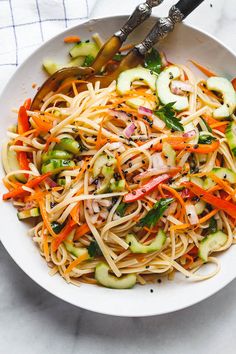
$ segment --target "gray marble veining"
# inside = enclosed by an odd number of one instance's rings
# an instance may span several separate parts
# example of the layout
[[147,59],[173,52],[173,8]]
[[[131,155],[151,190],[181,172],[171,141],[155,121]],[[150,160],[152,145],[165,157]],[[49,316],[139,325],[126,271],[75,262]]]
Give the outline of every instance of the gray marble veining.
[[[236,329],[236,280],[217,294],[199,304],[187,309],[171,314],[149,318],[122,318],[100,315],[76,308],[52,296],[29,279],[18,267],[0,244],[0,354],[59,354],[92,353],[97,354],[112,353],[116,354],[121,353],[157,353],[168,354],[181,353],[202,354],[209,353],[219,354],[224,353],[231,354],[235,353],[236,341],[235,333]],[[199,11],[189,17],[187,22],[215,35],[236,52],[236,0],[206,0]],[[126,6],[122,8],[116,0],[100,0],[95,8],[92,17],[98,17],[103,15],[103,7],[107,8],[106,13],[117,14],[129,13],[139,1],[131,0],[125,2]],[[153,13],[163,15],[174,1],[166,0],[159,9],[155,9]]]

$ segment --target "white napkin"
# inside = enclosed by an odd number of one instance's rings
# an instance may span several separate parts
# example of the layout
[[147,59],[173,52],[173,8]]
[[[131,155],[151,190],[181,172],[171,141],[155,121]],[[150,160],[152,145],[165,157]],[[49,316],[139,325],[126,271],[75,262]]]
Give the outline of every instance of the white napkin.
[[83,22],[87,20],[97,0],[5,0],[0,2],[0,90],[2,89],[9,78],[16,68],[22,61],[26,57],[43,42],[66,28]]

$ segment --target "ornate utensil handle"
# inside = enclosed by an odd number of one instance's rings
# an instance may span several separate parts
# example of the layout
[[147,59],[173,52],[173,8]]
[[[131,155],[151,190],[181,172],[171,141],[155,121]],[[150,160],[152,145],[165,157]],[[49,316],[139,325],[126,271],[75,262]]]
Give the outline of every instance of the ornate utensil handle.
[[103,45],[98,54],[95,60],[92,65],[95,73],[99,73],[101,69],[117,52],[120,48],[122,44],[126,39],[129,34],[139,25],[146,20],[150,16],[152,11],[152,7],[157,6],[163,2],[163,0],[147,0],[143,4],[138,5],[128,20],[122,27],[119,31],[118,31]]
[[123,42],[125,41],[130,33],[150,16],[152,11],[152,8],[159,5],[164,1],[162,0],[146,0],[145,2],[140,4],[136,7],[134,11],[127,21],[122,27],[121,29],[114,34],[117,37]]
[[169,33],[173,31],[175,24],[180,22],[184,19],[197,7],[205,0],[180,0],[176,5],[172,6],[169,12],[169,16],[164,18],[158,18],[156,23],[147,36],[140,44],[136,45],[134,49],[142,56],[146,54],[158,41],[166,37]]

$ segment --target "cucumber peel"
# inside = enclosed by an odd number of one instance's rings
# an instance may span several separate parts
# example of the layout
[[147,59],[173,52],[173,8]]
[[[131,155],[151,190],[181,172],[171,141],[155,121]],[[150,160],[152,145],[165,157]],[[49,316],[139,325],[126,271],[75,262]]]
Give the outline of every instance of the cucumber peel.
[[117,289],[127,289],[131,288],[136,284],[136,280],[137,278],[135,274],[132,274],[124,275],[119,278],[113,275],[109,274],[109,267],[107,264],[103,263],[99,263],[96,267],[95,272],[95,278],[98,282],[100,284],[108,288]]

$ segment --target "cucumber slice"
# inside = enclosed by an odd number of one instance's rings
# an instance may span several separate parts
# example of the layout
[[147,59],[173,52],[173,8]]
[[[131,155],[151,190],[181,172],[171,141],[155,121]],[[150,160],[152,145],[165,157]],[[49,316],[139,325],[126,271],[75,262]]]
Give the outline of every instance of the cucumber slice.
[[136,97],[138,98],[132,98],[127,100],[126,103],[129,106],[133,108],[138,109],[140,106],[153,110],[154,108],[147,100],[141,97]]
[[[9,149],[9,147],[8,143],[7,143],[3,145],[2,150],[2,159],[3,167],[6,173],[8,173],[19,170],[21,169],[18,161],[16,152]],[[14,176],[19,182],[26,183],[26,177],[23,175],[25,174],[15,174]]]
[[157,91],[157,95],[162,103],[165,105],[169,103],[171,103],[176,102],[173,106],[174,109],[180,111],[187,109],[189,106],[188,98],[185,96],[181,96],[173,94],[170,89],[170,84],[172,79],[180,78],[179,77],[181,73],[180,70],[177,66],[170,66],[161,72],[157,79],[156,86]]
[[52,75],[57,71],[62,68],[60,67],[62,66],[60,66],[52,60],[50,59],[46,59],[44,60],[43,61],[43,67],[46,72],[50,75]]
[[201,187],[202,189],[204,184],[203,178],[202,180],[200,177],[192,177],[190,178],[191,182],[192,182],[197,185]]
[[32,217],[38,217],[40,215],[40,211],[39,208],[36,207],[28,210],[21,211],[17,213],[18,219],[21,220]]
[[101,172],[104,177],[105,177],[100,187],[97,189],[96,194],[101,194],[109,191],[110,187],[110,182],[114,174],[114,167],[112,166],[106,166],[106,165],[102,167],[102,171]]
[[42,162],[46,162],[51,159],[64,159],[66,160],[74,158],[72,154],[65,151],[57,150],[51,150],[47,152],[42,154]]
[[236,156],[236,123],[235,121],[231,121],[233,122],[230,122],[226,130],[226,131],[225,135],[230,148],[234,156]]
[[71,153],[76,155],[79,154],[79,153],[81,149],[80,145],[75,139],[69,138],[64,138],[62,139],[61,139],[60,143],[56,144],[54,148],[54,150],[66,150],[67,152],[71,152]]
[[94,57],[95,58],[97,56],[99,49],[97,45],[95,43],[91,42],[81,42],[77,44],[70,50],[70,54],[72,58],[84,56],[85,57],[89,55]]
[[[101,173],[103,166],[111,166],[115,167],[117,163],[117,160],[104,154],[101,154],[96,160],[93,166],[93,177],[95,178]],[[106,170],[102,171],[105,172],[105,171]]]
[[128,289],[133,287],[136,283],[136,275],[134,274],[123,275],[122,277],[118,278],[116,276],[109,274],[109,266],[104,263],[100,263],[96,266],[95,273],[95,279],[102,285],[108,288],[119,289]]
[[206,204],[206,202],[202,200],[201,200],[194,205],[195,207],[195,208],[197,215],[203,214],[201,213],[205,210]]
[[209,253],[215,251],[216,251],[219,249],[226,243],[228,236],[221,231],[217,231],[217,232],[211,234],[206,237],[200,242],[199,251],[199,257],[205,262],[207,262]]
[[130,244],[129,245],[129,248],[132,253],[148,253],[158,251],[162,248],[166,241],[166,234],[161,230],[160,229],[156,237],[152,243],[150,245],[146,246],[142,244],[138,241],[137,240],[135,236],[131,234],[127,235],[126,239],[126,243]]
[[118,180],[120,181],[115,181],[111,183],[110,184],[110,190],[113,192],[123,192],[125,189],[125,181],[123,180]]
[[75,232],[75,230],[73,230],[67,237],[64,243],[66,250],[77,258],[81,256],[86,254],[88,259],[90,258],[88,252],[87,248],[75,247],[73,244],[73,240]]
[[203,187],[206,191],[207,190],[215,186],[217,184],[210,178],[208,177],[204,180]]
[[124,71],[120,74],[117,80],[117,90],[119,94],[123,95],[129,91],[130,91],[132,82],[136,80],[140,80],[140,79],[146,84],[154,91],[156,86],[156,83],[157,75],[153,73],[152,74],[150,70],[144,68],[138,67],[140,68],[135,68]]
[[49,173],[47,172],[51,172],[54,174],[58,173],[63,170],[68,168],[69,167],[74,167],[75,165],[75,163],[71,160],[63,160],[55,159],[51,159],[42,165],[42,166],[41,170],[42,174]]
[[218,108],[214,110],[213,114],[214,118],[215,118],[219,119],[228,117],[232,114],[234,113],[236,106],[236,94],[233,86],[231,82],[225,78],[221,77],[211,77],[207,80],[206,85],[209,90],[213,90],[221,93],[222,94],[224,103]]
[[66,67],[82,66],[84,65],[85,57],[81,56],[70,60],[70,62],[63,67]]
[[164,155],[167,159],[167,164],[168,166],[172,166],[172,167],[176,166],[176,153],[170,144],[166,142],[164,142],[163,145],[162,151]]
[[225,168],[213,168],[211,172],[218,177],[224,180],[227,180],[229,183],[234,184],[236,183],[236,173],[234,173],[231,169]]

